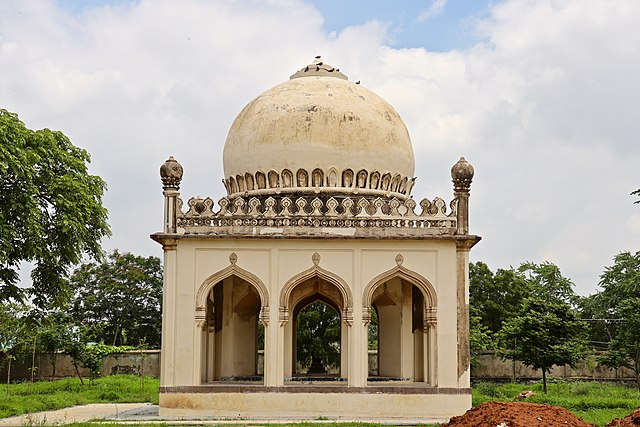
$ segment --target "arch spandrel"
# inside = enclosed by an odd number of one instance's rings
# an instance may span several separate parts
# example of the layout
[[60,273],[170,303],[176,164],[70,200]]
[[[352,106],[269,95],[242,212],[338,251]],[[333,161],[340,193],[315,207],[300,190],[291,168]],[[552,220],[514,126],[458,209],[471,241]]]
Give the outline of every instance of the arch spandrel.
[[337,275],[316,265],[290,278],[284,285],[280,294],[280,304],[279,311],[281,324],[286,323],[289,319],[289,315],[290,309],[289,305],[292,292],[298,285],[312,278],[317,277],[331,284],[337,288],[341,295],[344,307],[342,307],[343,315],[343,319],[347,324],[352,320],[353,308],[353,297],[349,285],[341,278]]
[[249,283],[257,290],[261,303],[262,311],[268,310],[269,304],[269,297],[267,288],[262,280],[252,273],[240,267],[233,262],[231,265],[213,274],[203,281],[196,294],[196,312],[202,310],[206,307],[207,297],[213,287],[221,281],[231,276],[235,276]]
[[397,266],[376,276],[368,283],[363,292],[363,309],[367,310],[371,305],[373,295],[377,287],[394,278],[400,278],[418,287],[422,293],[428,306],[433,308],[437,307],[437,295],[434,287],[428,280],[418,273],[406,268],[401,265]]

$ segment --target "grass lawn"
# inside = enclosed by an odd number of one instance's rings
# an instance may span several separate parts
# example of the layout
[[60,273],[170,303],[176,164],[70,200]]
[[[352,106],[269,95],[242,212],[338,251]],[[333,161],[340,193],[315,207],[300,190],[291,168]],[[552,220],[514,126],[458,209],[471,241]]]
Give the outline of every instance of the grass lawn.
[[[0,385],[0,418],[31,412],[58,409],[65,407],[93,403],[106,403],[145,402],[158,403],[159,379],[145,378],[145,396],[140,395],[140,381],[137,376],[121,375],[100,378],[92,382],[87,381],[83,386],[76,377],[51,382],[45,381],[34,383],[30,393],[28,383],[11,384],[7,397],[5,385]],[[640,405],[640,393],[635,389],[607,383],[558,381],[548,383],[548,395],[542,394],[542,383],[526,384],[499,384],[485,382],[476,384],[473,388],[473,405],[476,406],[488,401],[512,401],[522,390],[532,390],[538,394],[527,399],[528,402],[545,403],[566,408],[585,420],[599,426],[604,426],[614,418],[626,416]],[[297,426],[356,427],[374,427],[378,424],[359,423],[355,424],[334,423],[330,422],[320,424],[302,423]],[[77,423],[69,425],[75,427],[83,427],[94,426],[109,427],[119,425],[111,423]],[[148,424],[155,427],[159,424]]]
[[548,392],[546,396],[542,391],[542,383],[526,384],[509,384],[499,385],[492,383],[478,383],[473,388],[473,406],[477,406],[488,401],[512,401],[522,390],[532,390],[537,394],[525,400],[528,402],[543,403],[566,408],[586,421],[599,426],[604,426],[615,418],[620,418],[628,415],[640,405],[640,393],[635,389],[609,383],[591,382],[577,382],[560,381],[548,383]]
[[145,395],[141,395],[140,377],[130,375],[115,375],[117,376],[102,377],[92,381],[85,379],[85,385],[81,384],[78,378],[68,378],[52,381],[42,381],[31,384],[27,382],[10,384],[8,395],[6,384],[0,384],[0,418],[8,417],[33,412],[59,409],[72,406],[94,403],[106,403],[145,402],[158,403],[159,378],[145,378]]

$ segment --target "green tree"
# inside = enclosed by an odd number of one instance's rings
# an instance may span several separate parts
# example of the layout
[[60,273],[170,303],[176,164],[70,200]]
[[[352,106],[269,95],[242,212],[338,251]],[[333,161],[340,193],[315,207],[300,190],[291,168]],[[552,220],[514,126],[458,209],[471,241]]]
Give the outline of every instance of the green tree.
[[87,336],[90,341],[109,343],[115,345],[136,344],[144,338],[150,347],[159,348],[161,336],[161,312],[163,279],[160,259],[156,257],[145,257],[114,251],[102,263],[83,263],[72,275],[70,281],[76,292],[76,297],[73,305],[72,312],[75,322],[85,327]]
[[482,354],[482,352],[492,347],[493,341],[489,330],[482,322],[481,318],[477,316],[470,316],[470,347],[471,365],[476,366],[478,362],[478,356]]
[[518,274],[528,283],[532,293],[537,296],[574,305],[578,302],[578,297],[573,288],[573,282],[569,279],[563,276],[558,266],[550,262],[546,261],[539,264],[528,262],[522,263],[517,270]]
[[635,253],[626,251],[618,254],[614,257],[613,265],[605,267],[599,283],[600,291],[581,300],[580,305],[582,318],[599,319],[594,322],[591,332],[592,340],[601,346],[607,346],[609,341],[615,338],[622,324],[618,320],[618,308],[621,302],[629,299],[640,298],[640,251]]
[[84,384],[82,376],[79,370],[79,365],[83,363],[86,349],[88,343],[84,328],[75,326],[64,331],[66,332],[60,336],[62,340],[61,345],[62,351],[72,359],[72,362],[77,375],[81,383]]
[[11,367],[12,363],[24,349],[25,334],[26,328],[24,318],[26,315],[26,308],[23,304],[17,303],[0,302],[0,353],[1,361],[7,370],[7,385],[10,381],[11,377]]
[[494,274],[484,262],[470,263],[470,314],[472,318],[477,317],[481,325],[485,326],[489,334],[496,334],[501,328],[503,323],[515,315],[520,308],[523,300],[532,293],[529,283],[519,273],[512,269],[498,269]]
[[544,392],[547,393],[546,373],[550,371],[552,366],[567,364],[573,367],[587,352],[586,325],[578,319],[577,315],[568,303],[563,302],[539,296],[535,296],[524,300],[522,309],[519,314],[506,322],[498,335],[500,346],[498,353],[502,357],[520,361],[526,365],[542,371]]
[[54,311],[45,315],[42,320],[41,325],[38,331],[37,338],[38,346],[40,351],[48,354],[52,369],[51,380],[55,378],[56,372],[57,356],[63,350],[65,341],[67,340],[71,328],[73,327],[71,318],[67,313],[60,311]]
[[640,390],[640,297],[626,299],[620,302],[616,308],[615,315],[622,320],[622,327],[619,328],[614,338],[610,341],[607,354],[600,359],[604,364],[612,368],[616,368],[625,367],[632,370],[636,376],[636,382],[638,390]]
[[599,286],[603,289],[600,295],[600,303],[602,307],[606,307],[609,313],[613,313],[621,302],[628,298],[640,297],[640,250],[634,254],[628,251],[617,254],[614,258],[614,265],[606,267],[600,278]]
[[297,339],[297,361],[304,366],[311,364],[313,357],[319,358],[325,367],[338,367],[340,364],[340,340],[341,328],[340,317],[336,310],[322,302],[317,301],[304,308],[297,317],[296,325]]
[[81,261],[83,255],[101,257],[100,239],[110,234],[107,222],[107,212],[100,200],[107,184],[97,176],[90,175],[86,167],[91,158],[86,151],[74,146],[62,132],[46,129],[35,131],[28,129],[15,114],[0,108],[0,302],[10,299],[23,300],[26,294],[18,285],[21,262],[30,262],[35,264],[31,274],[32,286],[28,290],[32,303],[38,307],[59,306],[71,296],[66,280],[68,269]]

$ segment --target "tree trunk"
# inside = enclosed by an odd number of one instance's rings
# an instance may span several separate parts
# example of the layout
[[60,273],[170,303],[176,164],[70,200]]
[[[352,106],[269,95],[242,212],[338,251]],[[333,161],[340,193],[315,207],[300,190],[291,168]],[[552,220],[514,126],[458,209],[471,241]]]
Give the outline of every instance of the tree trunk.
[[73,364],[78,377],[79,378],[82,385],[84,385],[84,382],[82,377],[79,371],[78,366],[76,361],[74,359]]
[[55,378],[56,369],[57,353],[55,350],[51,355],[52,365],[52,371],[51,380],[53,381]]
[[35,358],[36,350],[37,338],[37,334],[34,338],[33,348],[32,355],[31,376],[31,380],[29,386],[29,393],[31,396],[32,392],[32,387],[34,382],[35,366]]
[[543,386],[543,390],[544,394],[547,394],[547,386],[546,373],[546,369],[544,368],[542,368]]
[[7,380],[7,386],[6,391],[7,397],[9,394],[9,390],[11,371],[11,366],[12,356],[10,355],[8,355],[8,361]]
[[114,335],[113,346],[116,346],[118,335],[120,331],[120,325],[117,325],[116,330]]
[[144,379],[145,381],[144,374],[144,363],[146,354],[143,354],[143,350],[140,350],[140,358],[141,362],[140,366],[140,370],[139,370],[141,378],[141,396],[143,400],[144,398]]

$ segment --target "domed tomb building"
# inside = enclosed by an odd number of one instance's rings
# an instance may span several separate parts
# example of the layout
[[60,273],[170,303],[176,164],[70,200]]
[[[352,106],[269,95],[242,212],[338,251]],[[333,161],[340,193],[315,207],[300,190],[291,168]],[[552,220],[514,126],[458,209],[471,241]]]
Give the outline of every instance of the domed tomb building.
[[[469,368],[468,257],[470,248],[481,239],[468,231],[468,203],[473,167],[462,158],[451,169],[454,199],[448,203],[439,197],[416,204],[411,194],[415,181],[415,161],[409,133],[399,114],[384,100],[318,58],[285,82],[259,95],[242,110],[230,128],[224,149],[224,185],[227,195],[216,203],[210,198],[193,197],[184,204],[178,192],[184,169],[172,156],[160,167],[165,199],[164,230],[150,236],[164,248],[164,281],[160,411],[161,416],[264,417],[317,417],[445,419],[465,412],[471,405]],[[302,321],[305,313],[319,309],[334,316],[329,320]],[[330,324],[334,341],[319,340],[320,329]],[[305,348],[310,338],[328,348]],[[336,355],[331,363],[323,356],[328,353]]]

